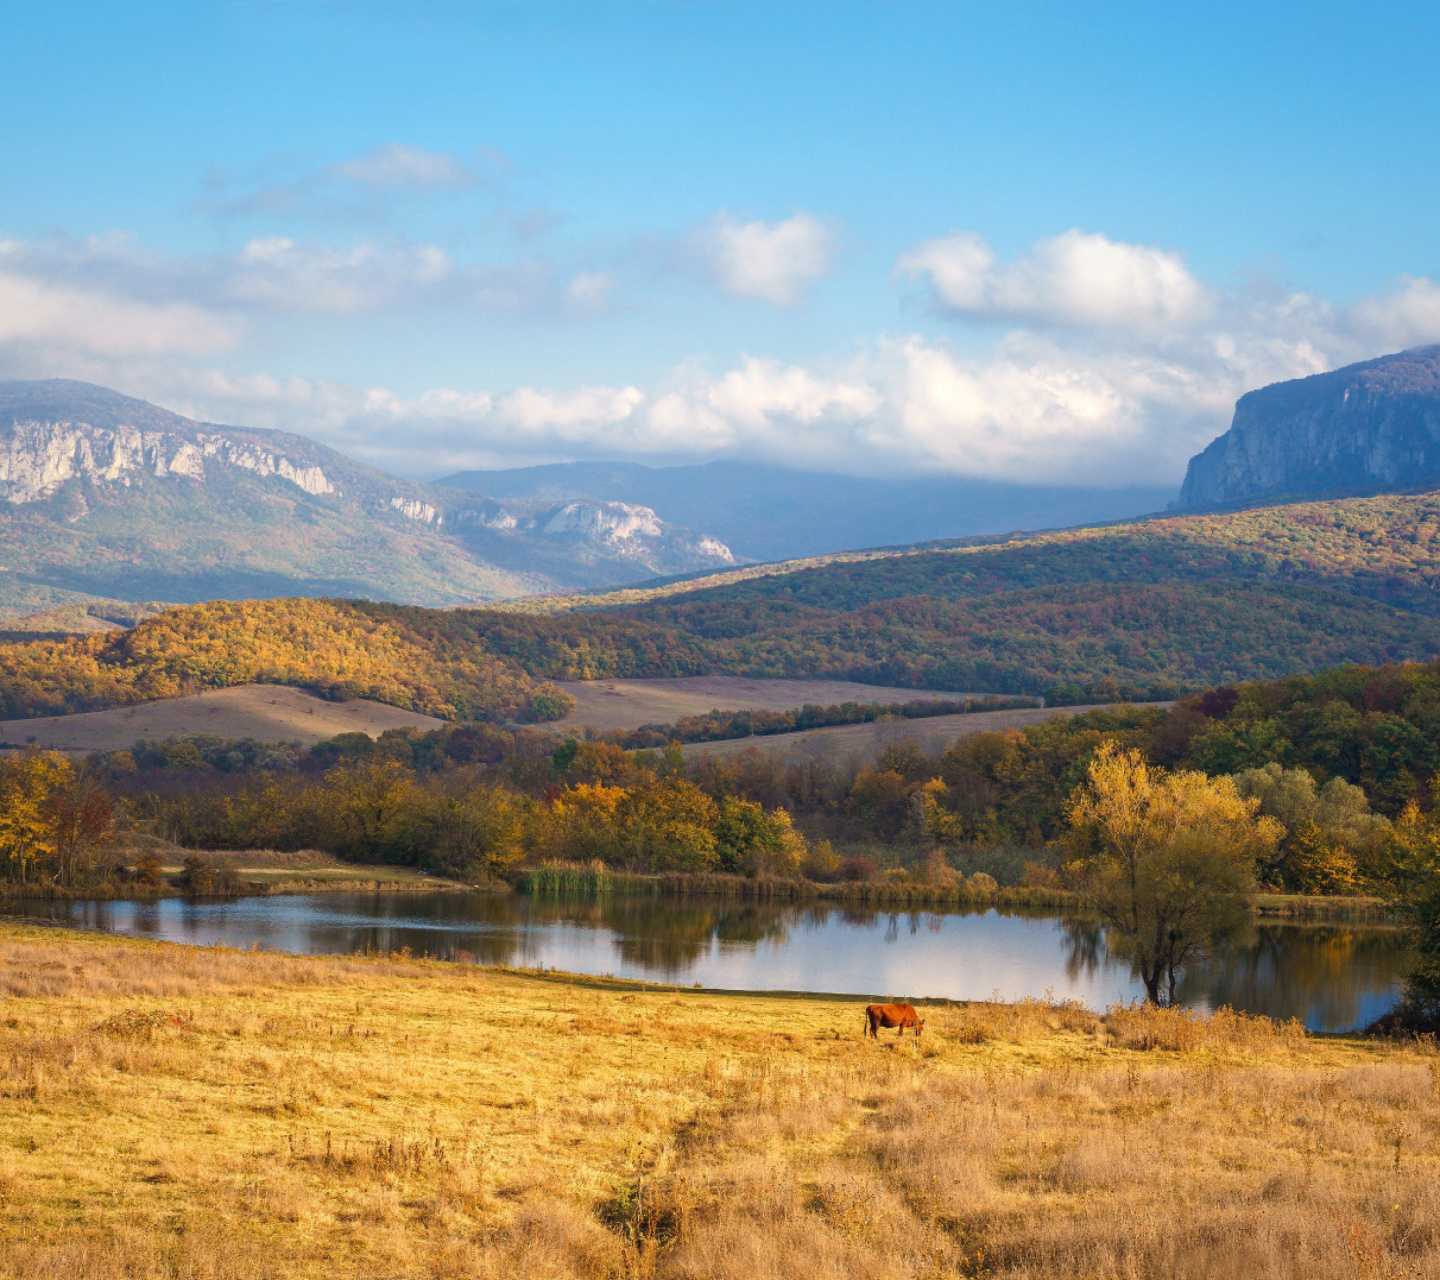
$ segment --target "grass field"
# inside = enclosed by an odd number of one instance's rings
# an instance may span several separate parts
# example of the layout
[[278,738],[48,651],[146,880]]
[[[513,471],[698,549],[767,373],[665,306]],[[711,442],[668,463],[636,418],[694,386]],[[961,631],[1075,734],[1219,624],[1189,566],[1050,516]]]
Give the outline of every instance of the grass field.
[[857,1000],[726,995],[396,958],[315,959],[177,946],[0,925],[0,1276],[54,1280],[277,1277],[646,1277],[703,1280],[858,1277],[1409,1277],[1440,1273],[1440,1054],[1357,1039],[1315,1039],[1261,1020],[1020,1005],[929,1008],[923,1039],[863,1041]]
[[[1094,704],[1059,708],[1023,708],[1005,711],[988,711],[904,720],[879,720],[868,723],[828,727],[801,732],[756,736],[712,742],[687,744],[683,749],[687,759],[708,754],[721,759],[753,748],[766,755],[796,756],[826,754],[873,759],[886,745],[906,739],[929,751],[942,751],[961,736],[1008,727],[1024,727],[1055,718],[1095,709]],[[1169,702],[1139,705],[1170,706]]]
[[427,730],[445,723],[433,717],[363,699],[340,702],[327,701],[301,689],[279,685],[251,684],[102,711],[0,722],[0,743],[73,751],[129,749],[137,739],[203,734],[235,739],[250,737],[263,742],[299,742],[308,745],[344,732],[363,732],[375,737],[387,729],[413,726]]
[[791,710],[809,704],[828,706],[849,702],[885,704],[982,695],[909,688],[888,687],[837,680],[764,679],[729,676],[702,676],[665,679],[626,679],[556,682],[577,701],[575,710],[553,727],[590,726],[600,729],[633,729],[645,724],[673,722],[683,716],[702,715],[713,710]]

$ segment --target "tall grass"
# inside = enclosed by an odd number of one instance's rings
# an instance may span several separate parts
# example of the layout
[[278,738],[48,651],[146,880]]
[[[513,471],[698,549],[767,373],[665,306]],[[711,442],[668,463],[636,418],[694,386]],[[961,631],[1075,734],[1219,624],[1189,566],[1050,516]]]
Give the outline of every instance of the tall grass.
[[847,1001],[740,996],[414,960],[305,957],[177,946],[0,924],[0,1276],[4,1280],[215,1280],[406,1277],[435,1280],[881,1280],[1099,1278],[1106,1280],[1382,1280],[1440,1275],[1440,1057],[1430,1045],[1309,1037],[1298,1026],[1235,1014],[1116,1008],[1105,1014],[1051,1001],[927,1005],[925,1037],[865,1039],[860,1007]]
[[525,892],[540,895],[594,895],[614,892],[617,886],[615,877],[599,860],[586,864],[554,860],[547,860],[524,871],[522,885]]
[[675,872],[648,874],[609,870],[599,861],[588,864],[547,861],[521,871],[517,886],[526,893],[591,895],[607,893],[641,896],[689,895],[795,901],[817,900],[869,906],[1050,907],[1074,905],[1074,895],[1063,890],[1020,887],[988,889],[961,881],[953,884],[929,884],[913,881],[823,883],[799,878],[755,877],[728,874]]

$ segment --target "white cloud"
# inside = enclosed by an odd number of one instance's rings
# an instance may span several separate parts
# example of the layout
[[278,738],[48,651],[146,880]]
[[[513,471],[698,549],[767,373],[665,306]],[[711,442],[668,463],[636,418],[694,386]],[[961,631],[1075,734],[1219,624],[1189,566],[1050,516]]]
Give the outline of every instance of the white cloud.
[[1427,278],[1407,277],[1403,279],[1399,288],[1385,296],[1363,299],[1350,309],[1349,319],[1352,329],[1372,346],[1381,349],[1403,348],[1440,339],[1440,286]]
[[914,280],[927,276],[935,303],[948,314],[984,320],[1004,320],[1055,326],[1166,330],[1193,324],[1205,317],[1210,305],[1209,291],[1190,273],[1180,255],[1151,247],[1114,242],[1101,235],[1072,230],[1037,243],[1029,256],[1002,264],[981,236],[965,230],[920,244],[899,257],[894,274]]
[[336,177],[368,186],[453,189],[473,185],[479,178],[471,167],[452,155],[425,151],[396,142],[375,147],[359,156],[330,166],[326,172]]
[[40,281],[0,270],[0,346],[58,347],[82,356],[116,357],[164,352],[191,354],[220,352],[234,346],[241,336],[241,325],[232,318],[183,303],[158,304],[115,298],[100,292]]
[[[645,386],[624,380],[429,390],[417,395],[330,381],[196,368],[201,359],[268,336],[263,325],[274,315],[340,316],[401,310],[519,311],[573,318],[607,309],[618,283],[608,271],[565,272],[536,260],[482,268],[458,266],[440,247],[370,240],[342,247],[275,237],[253,239],[237,252],[193,260],[154,253],[128,237],[0,243],[0,369],[17,376],[84,376],[208,420],[289,428],[395,470],[435,473],[463,466],[619,455],[666,460],[742,457],[858,474],[940,472],[1035,482],[1178,482],[1187,458],[1226,427],[1235,398],[1250,389],[1440,338],[1440,284],[1423,277],[1403,278],[1391,290],[1342,306],[1263,278],[1226,291],[1197,282],[1176,255],[1070,231],[1003,265],[978,237],[958,234],[919,246],[897,264],[898,274],[925,280],[954,315],[1011,322],[984,350],[962,350],[932,333],[878,336],[843,360],[784,361],[755,353],[714,368],[687,362]],[[828,262],[784,248],[808,214],[777,224],[711,223],[736,235],[713,269],[729,271],[729,290],[792,301]],[[241,351],[247,364],[260,363],[259,346]]]
[[284,236],[250,240],[236,256],[206,264],[218,293],[228,301],[285,313],[335,312],[348,314],[368,311],[447,290],[457,275],[447,252],[429,245],[386,247],[364,242],[343,249],[324,245],[299,245]]
[[613,273],[606,271],[593,272],[582,272],[571,279],[565,289],[565,296],[572,310],[581,313],[591,313],[605,310],[618,286],[618,279]]
[[442,246],[390,240],[361,240],[345,245],[298,241],[286,236],[257,237],[236,252],[189,258],[158,254],[125,235],[108,235],[78,240],[62,239],[46,242],[0,242],[0,268],[45,289],[70,288],[85,293],[100,292],[125,303],[190,306],[196,315],[203,311],[262,318],[268,315],[351,315],[421,307],[484,309],[489,311],[598,313],[604,311],[615,280],[606,273],[579,274],[567,283],[553,265],[534,258],[491,265],[459,266]]
[[691,235],[685,255],[725,296],[755,298],[780,306],[790,306],[802,301],[809,285],[829,272],[837,249],[837,235],[830,223],[800,210],[784,221],[769,223],[758,220],[741,223],[723,210]]

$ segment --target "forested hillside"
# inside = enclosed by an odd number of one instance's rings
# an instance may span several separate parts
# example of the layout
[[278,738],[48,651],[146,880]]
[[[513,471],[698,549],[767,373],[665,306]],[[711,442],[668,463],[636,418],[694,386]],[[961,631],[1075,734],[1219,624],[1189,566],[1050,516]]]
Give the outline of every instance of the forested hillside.
[[1440,616],[1440,492],[1286,504],[1222,514],[1188,515],[942,546],[809,559],[730,571],[677,583],[620,592],[585,594],[524,603],[521,608],[569,609],[631,607],[700,594],[706,601],[779,600],[847,611],[880,600],[922,595],[961,599],[1026,588],[1083,583],[1209,581],[1239,581],[1325,587],[1369,597],[1404,609]]
[[485,610],[444,611],[356,601],[297,600],[207,604],[172,609],[125,632],[0,646],[0,718],[90,710],[251,682],[295,684],[334,698],[365,697],[451,719],[539,721],[564,715],[572,701],[549,680],[666,677],[724,673],[771,677],[829,677],[914,687],[1046,696],[1053,703],[1169,698],[1204,685],[1321,670],[1342,663],[1424,660],[1440,652],[1440,621],[1341,593],[1283,586],[1184,583],[1045,587],[962,601],[926,596],[884,600],[845,612],[782,601],[686,600],[634,610],[544,616]]
[[574,701],[552,686],[531,678],[516,662],[488,650],[477,638],[474,615],[362,602],[322,600],[274,600],[237,603],[219,602],[173,609],[124,632],[0,646],[0,715],[11,718],[98,709],[253,682],[301,686],[333,698],[364,697],[446,718],[544,720],[564,715]]

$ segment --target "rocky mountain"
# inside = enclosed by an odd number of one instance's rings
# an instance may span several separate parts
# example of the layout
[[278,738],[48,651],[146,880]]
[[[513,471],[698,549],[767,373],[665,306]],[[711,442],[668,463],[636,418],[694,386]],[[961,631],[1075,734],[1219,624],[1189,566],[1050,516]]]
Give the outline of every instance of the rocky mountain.
[[620,502],[535,499],[502,501],[394,477],[310,440],[283,432],[201,423],[88,383],[49,380],[0,385],[0,617],[102,599],[181,601],[302,595],[342,595],[441,605],[493,600],[546,591],[615,584],[734,564],[735,558],[721,541],[663,521],[649,508]]
[[1213,507],[1286,496],[1332,492],[1413,488],[1440,481],[1440,344],[1351,365],[1332,372],[1268,386],[1240,397],[1230,429],[1191,460],[1177,505],[1184,508]]
[[500,499],[567,500],[584,498],[644,505],[662,517],[704,527],[744,559],[771,561],[848,550],[1008,532],[1057,528],[1129,518],[1164,509],[1176,495],[1173,487],[1093,488],[1025,485],[951,476],[931,476],[905,479],[832,475],[746,462],[728,461],[659,468],[620,462],[577,462],[502,470],[460,472],[437,483],[483,492]]

